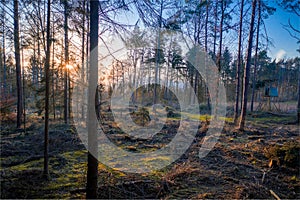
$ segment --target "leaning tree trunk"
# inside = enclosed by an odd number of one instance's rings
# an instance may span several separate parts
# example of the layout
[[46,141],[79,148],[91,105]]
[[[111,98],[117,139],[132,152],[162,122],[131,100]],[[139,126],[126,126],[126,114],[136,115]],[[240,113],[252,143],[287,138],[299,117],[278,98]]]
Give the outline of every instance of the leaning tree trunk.
[[21,74],[21,70],[20,51],[20,47],[19,28],[19,19],[18,4],[18,0],[14,0],[14,40],[15,54],[16,72],[17,92],[17,128],[20,128],[21,124],[22,112],[23,111],[22,104],[23,97],[22,96],[22,89]]
[[88,122],[87,120],[88,126],[88,146],[89,150],[88,155],[88,169],[87,174],[86,197],[88,199],[97,199],[98,179],[98,159],[97,161],[98,154],[97,149],[98,145],[97,138],[97,121],[95,117],[95,93],[97,88],[98,76],[98,31],[99,27],[98,23],[99,17],[98,12],[99,0],[90,1],[90,62],[88,86]]
[[244,70],[244,74],[243,99],[241,113],[239,124],[239,128],[240,130],[244,130],[246,114],[247,112],[247,100],[248,88],[249,80],[250,68],[251,60],[252,44],[254,32],[254,23],[256,11],[256,6],[257,0],[253,0],[252,3],[252,13],[251,17],[250,26],[249,37],[248,42],[247,57],[245,66]]
[[235,104],[234,119],[234,123],[237,124],[237,122],[239,111],[239,105],[240,87],[240,81],[241,61],[241,57],[242,51],[241,53],[242,41],[242,37],[243,19],[244,1],[245,0],[241,0],[240,20],[239,27],[238,52],[237,64],[236,77],[235,81],[236,81],[235,99]]

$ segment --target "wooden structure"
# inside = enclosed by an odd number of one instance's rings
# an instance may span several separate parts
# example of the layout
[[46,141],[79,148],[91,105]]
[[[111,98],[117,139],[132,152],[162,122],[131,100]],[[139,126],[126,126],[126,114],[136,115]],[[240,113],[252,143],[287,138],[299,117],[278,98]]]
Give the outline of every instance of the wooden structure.
[[257,108],[257,111],[272,111],[272,104],[277,112],[280,112],[280,110],[278,106],[276,105],[275,101],[272,101],[273,99],[278,97],[278,89],[275,87],[266,87],[264,91],[264,93],[262,97],[262,101],[259,104]]

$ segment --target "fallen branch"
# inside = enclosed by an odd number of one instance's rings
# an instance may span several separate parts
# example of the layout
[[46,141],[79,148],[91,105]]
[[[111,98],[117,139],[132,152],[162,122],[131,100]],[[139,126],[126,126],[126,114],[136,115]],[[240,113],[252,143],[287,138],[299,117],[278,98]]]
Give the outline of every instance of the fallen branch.
[[277,200],[281,200],[277,194],[272,190],[270,190],[270,192]]

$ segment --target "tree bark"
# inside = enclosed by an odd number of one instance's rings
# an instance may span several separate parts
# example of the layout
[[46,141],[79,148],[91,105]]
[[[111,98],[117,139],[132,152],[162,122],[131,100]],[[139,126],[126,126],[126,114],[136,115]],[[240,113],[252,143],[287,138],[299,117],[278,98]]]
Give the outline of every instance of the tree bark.
[[258,0],[258,13],[257,28],[256,39],[255,56],[254,67],[254,71],[252,85],[252,90],[251,101],[251,105],[250,109],[252,113],[253,112],[254,102],[255,91],[256,79],[257,70],[258,60],[258,55],[259,39],[260,29],[261,13],[261,5],[260,0]]
[[66,67],[69,61],[69,52],[68,33],[68,0],[64,0],[64,26],[65,50],[65,58],[64,81],[64,118],[65,124],[68,124],[69,122],[69,103],[68,88],[69,84],[68,81],[69,81],[68,70]]
[[[82,9],[83,9],[82,20],[82,38],[81,61],[81,79],[83,83],[84,85],[85,83],[85,66],[84,68],[85,62],[85,30],[86,32],[85,27],[86,7],[86,0],[83,0],[83,4]],[[83,119],[84,117],[84,103],[83,103],[85,98],[84,91],[83,89],[82,91],[82,98],[81,115]]]
[[298,60],[298,66],[299,70],[298,75],[298,100],[297,111],[298,109],[297,114],[297,121],[299,125],[300,123],[300,64]]
[[[54,75],[55,59],[54,54],[55,50],[54,45],[53,43],[52,54],[52,101],[53,117],[55,121],[56,117],[56,110],[55,106],[56,108],[55,99],[55,94],[54,79]],[[54,40],[54,36],[55,32],[54,29],[54,25],[53,23],[52,32],[52,37]]]
[[16,72],[17,92],[17,128],[20,128],[22,119],[22,110],[23,112],[22,103],[23,99],[22,94],[22,89],[21,74],[21,70],[20,51],[20,47],[19,28],[19,17],[18,4],[18,0],[14,0],[14,38],[15,56]]
[[216,61],[216,47],[217,35],[217,31],[218,15],[218,1],[216,1],[214,13],[214,20],[215,18],[214,27],[213,42],[213,60]]
[[2,14],[3,19],[2,36],[3,43],[1,44],[3,45],[2,48],[2,53],[3,57],[2,55],[3,65],[3,91],[2,96],[6,98],[7,90],[7,82],[6,78],[7,72],[6,65],[6,61],[5,44],[6,43],[5,36],[5,11],[3,6],[3,11],[2,9],[3,15]]
[[234,119],[234,123],[237,124],[238,117],[239,113],[239,105],[240,87],[240,82],[241,64],[241,57],[242,51],[241,53],[242,40],[242,36],[243,20],[244,4],[244,0],[241,0],[240,20],[239,27],[238,50],[237,67],[236,73],[236,77],[235,82],[236,80],[235,100],[235,104]]
[[87,120],[88,126],[88,145],[89,149],[88,156],[88,168],[87,175],[86,198],[89,199],[97,199],[98,179],[98,159],[97,161],[98,154],[97,149],[98,145],[97,138],[97,122],[95,112],[95,95],[97,87],[98,77],[98,32],[99,28],[98,22],[99,18],[98,14],[99,6],[99,0],[90,1],[90,65],[89,76],[88,85],[89,83],[88,90],[88,122]]
[[[161,38],[160,33],[162,25],[162,20],[163,4],[163,0],[161,0],[160,5],[160,11],[158,28],[159,28],[158,32],[157,47],[156,63],[155,72],[155,79],[154,90],[153,101],[153,105],[157,103],[157,85],[159,84],[158,75],[160,68],[160,47],[160,42]],[[152,108],[155,110],[155,107]]]
[[217,63],[218,71],[221,72],[221,66],[222,50],[223,34],[223,30],[224,14],[225,10],[224,5],[224,1],[221,1],[221,16],[219,28],[220,35],[219,42],[219,47],[217,59]]
[[[207,2],[206,5],[205,23],[205,52],[208,53],[208,30],[209,14],[209,2]],[[210,105],[210,100],[208,87],[207,84],[208,86],[207,82],[205,86],[205,91],[208,110],[210,110],[211,106]],[[205,66],[206,77],[208,76],[207,73],[207,66]],[[208,81],[207,79],[206,81]]]
[[50,178],[49,177],[49,167],[48,169],[49,163],[49,154],[48,156],[49,148],[49,137],[48,139],[49,133],[49,105],[50,79],[50,70],[49,72],[50,64],[50,48],[51,44],[50,35],[50,4],[51,6],[50,0],[48,0],[47,13],[47,34],[46,38],[47,42],[46,47],[46,51],[45,70],[45,115],[44,119],[45,119],[44,139],[44,169],[43,174],[46,179]]
[[239,124],[239,128],[242,132],[244,130],[246,114],[247,114],[247,97],[248,91],[249,77],[251,61],[252,44],[254,32],[254,23],[256,12],[256,8],[257,0],[252,0],[252,11],[250,25],[249,37],[248,42],[247,57],[245,66],[244,71],[244,78],[243,95],[243,99],[241,113]]

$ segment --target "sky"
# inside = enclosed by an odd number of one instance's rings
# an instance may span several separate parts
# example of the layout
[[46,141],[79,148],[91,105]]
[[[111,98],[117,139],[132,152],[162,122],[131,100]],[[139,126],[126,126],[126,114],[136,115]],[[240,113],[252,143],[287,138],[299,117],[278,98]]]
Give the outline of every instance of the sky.
[[296,56],[300,56],[299,52],[295,50],[299,48],[300,44],[297,44],[297,40],[291,37],[287,30],[284,29],[283,26],[288,24],[288,20],[290,19],[292,24],[297,28],[299,28],[300,26],[300,18],[296,15],[288,12],[284,10],[275,3],[275,1],[269,1],[269,5],[273,6],[276,8],[276,12],[271,16],[267,19],[265,20],[265,24],[268,31],[268,34],[272,41],[274,46],[270,46],[269,55],[272,58],[277,60],[296,57]]
[[[276,0],[266,0],[269,6],[276,8],[276,12],[272,15],[265,19],[264,20],[265,25],[267,30],[268,37],[269,37],[273,45],[269,45],[268,49],[269,49],[268,53],[269,57],[278,61],[282,59],[292,58],[300,56],[300,53],[295,50],[299,48],[300,44],[297,44],[297,40],[290,36],[289,32],[285,29],[284,30],[284,25],[288,25],[288,20],[290,19],[292,24],[297,28],[300,29],[300,18],[296,15],[292,13],[288,12],[279,6],[276,2]],[[130,15],[125,17],[124,21],[131,21],[136,17],[134,14]],[[130,23],[134,24],[136,21]],[[300,39],[300,35],[299,36]]]

